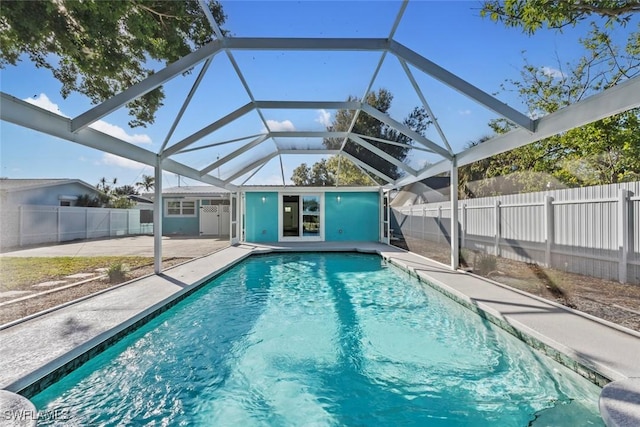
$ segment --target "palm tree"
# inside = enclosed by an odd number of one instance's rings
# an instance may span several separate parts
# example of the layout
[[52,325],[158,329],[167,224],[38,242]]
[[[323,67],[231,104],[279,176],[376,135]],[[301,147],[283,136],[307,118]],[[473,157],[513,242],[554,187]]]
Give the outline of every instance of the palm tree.
[[154,189],[155,178],[152,176],[143,174],[142,176],[142,180],[141,181],[134,184],[147,192],[148,192]]

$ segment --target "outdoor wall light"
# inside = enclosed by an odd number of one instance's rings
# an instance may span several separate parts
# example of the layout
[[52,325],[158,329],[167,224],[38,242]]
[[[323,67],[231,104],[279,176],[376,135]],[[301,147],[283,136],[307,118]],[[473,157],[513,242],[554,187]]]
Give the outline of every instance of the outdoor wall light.
[[337,203],[339,204],[341,201],[341,196],[337,196],[336,199]]
[[261,199],[263,204],[265,204],[267,199],[265,199],[267,198],[263,196]]

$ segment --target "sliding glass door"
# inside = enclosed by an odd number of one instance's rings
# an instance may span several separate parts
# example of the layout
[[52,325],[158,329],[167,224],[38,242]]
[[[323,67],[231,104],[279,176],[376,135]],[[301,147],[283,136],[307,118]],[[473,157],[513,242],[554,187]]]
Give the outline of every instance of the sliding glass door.
[[321,194],[287,194],[280,197],[280,216],[279,220],[280,228],[280,239],[288,241],[291,240],[323,240],[322,201],[323,198]]

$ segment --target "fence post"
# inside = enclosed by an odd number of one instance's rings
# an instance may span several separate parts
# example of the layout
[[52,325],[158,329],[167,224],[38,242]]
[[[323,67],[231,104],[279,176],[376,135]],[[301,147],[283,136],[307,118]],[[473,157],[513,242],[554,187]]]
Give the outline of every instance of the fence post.
[[23,226],[24,222],[23,213],[23,205],[20,205],[18,209],[19,211],[19,221],[18,234],[19,232],[18,240],[19,246],[23,246]]
[[494,252],[495,256],[500,256],[500,243],[501,235],[500,226],[501,220],[500,201],[495,199],[494,210],[494,216],[495,220],[494,227],[495,234],[494,247]]
[[57,241],[58,243],[61,242],[61,211],[60,213],[61,207],[57,206],[59,207],[56,207],[57,221]]
[[89,208],[87,207],[85,207],[85,239],[89,239]]
[[628,213],[629,209],[629,191],[624,189],[619,189],[618,212],[618,235],[619,259],[619,277],[618,281],[621,283],[627,283],[627,268],[629,244],[629,217]]
[[414,237],[412,236],[413,230],[413,208],[411,207],[408,212],[409,214],[409,224],[408,231],[406,235],[406,237]]
[[551,260],[552,248],[554,240],[554,215],[553,204],[554,198],[551,196],[545,196],[544,212],[546,229],[545,240],[545,267],[551,267]]
[[425,225],[426,221],[426,207],[423,206],[422,209],[422,238],[423,240],[427,240],[426,237],[426,233],[425,229],[426,229]]
[[438,207],[438,219],[437,224],[438,224],[436,229],[437,235],[437,242],[440,243],[441,239],[441,233],[440,231],[442,227],[442,207],[440,204]]
[[108,215],[108,237],[111,237],[112,233],[112,210],[113,209],[109,208]]
[[466,246],[467,221],[467,210],[466,203],[463,203],[461,207],[462,210],[461,215],[461,248],[465,248]]

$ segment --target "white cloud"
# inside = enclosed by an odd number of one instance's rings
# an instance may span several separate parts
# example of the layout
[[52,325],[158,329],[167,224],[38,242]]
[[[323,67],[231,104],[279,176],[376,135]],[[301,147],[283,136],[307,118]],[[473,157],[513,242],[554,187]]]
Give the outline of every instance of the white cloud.
[[147,165],[144,164],[109,153],[104,153],[100,162],[98,163],[101,165],[113,166],[120,167],[128,169],[139,170]]
[[53,103],[43,92],[36,98],[27,98],[22,101],[24,101],[31,104],[64,117],[68,118],[70,117],[61,112],[57,104]]
[[111,124],[106,122],[102,120],[99,120],[94,123],[90,125],[90,127],[101,132],[112,136],[127,142],[134,144],[151,144],[152,142],[151,138],[145,134],[129,134],[122,128],[116,125]]
[[276,132],[281,131],[295,131],[295,127],[291,121],[289,120],[280,121],[274,120],[267,120],[266,122],[268,126],[270,131]]
[[552,67],[545,66],[541,67],[541,72],[546,76],[548,76],[554,78],[562,79],[566,78],[566,75],[560,70],[554,68]]
[[471,115],[471,110],[467,109],[465,110],[459,110],[458,113],[460,115]]
[[318,123],[319,123],[325,127],[327,127],[331,125],[331,114],[327,111],[325,109],[321,109],[317,111],[318,115],[318,116],[314,121]]
[[[151,144],[152,142],[151,138],[145,134],[129,134],[121,127],[106,122],[102,120],[99,120],[90,125],[91,128],[133,144]],[[36,98],[27,98],[23,100],[26,102],[35,105],[46,110],[67,118],[71,117],[62,112],[57,104],[53,103],[43,92]]]

